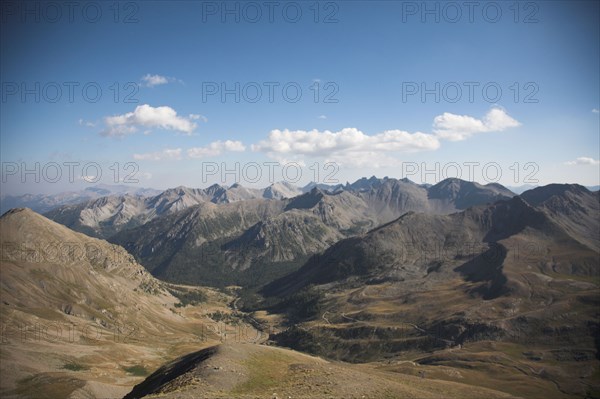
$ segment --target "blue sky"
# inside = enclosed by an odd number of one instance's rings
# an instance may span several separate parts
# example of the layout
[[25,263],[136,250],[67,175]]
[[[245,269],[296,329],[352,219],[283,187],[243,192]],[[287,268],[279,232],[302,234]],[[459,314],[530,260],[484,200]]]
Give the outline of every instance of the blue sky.
[[[477,2],[471,11],[464,3],[380,1],[296,2],[260,2],[181,1],[97,2],[61,3],[3,2],[1,33],[1,122],[2,194],[47,193],[74,190],[99,183],[114,184],[133,172],[129,180],[142,187],[166,188],[181,185],[201,187],[216,183],[265,186],[272,180],[287,180],[300,185],[313,180],[344,183],[365,176],[407,177],[414,181],[434,183],[450,175],[484,183],[496,181],[509,186],[563,182],[599,185],[600,34],[598,2]],[[21,176],[22,168],[35,171]],[[222,176],[222,168],[233,172]]]

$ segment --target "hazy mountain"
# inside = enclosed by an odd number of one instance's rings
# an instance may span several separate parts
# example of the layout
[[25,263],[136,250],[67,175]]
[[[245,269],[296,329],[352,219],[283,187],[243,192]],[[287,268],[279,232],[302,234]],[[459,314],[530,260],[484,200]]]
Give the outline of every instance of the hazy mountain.
[[382,179],[377,179],[373,177],[370,180],[362,179],[350,186],[345,187],[347,190],[354,191],[358,197],[362,198],[377,215],[382,222],[387,222],[395,218],[408,211],[429,212],[433,209],[429,203],[427,189],[406,179],[399,180],[386,178]]
[[475,182],[471,182],[453,178],[448,178],[434,185],[427,189],[429,199],[433,209],[444,211],[452,211],[465,209],[471,206],[495,202],[499,200],[512,198],[515,194],[501,185],[496,183],[490,183],[485,185],[481,185]]
[[283,181],[274,183],[264,189],[263,198],[275,199],[292,198],[303,193],[303,190],[287,182]]
[[521,197],[529,203],[547,212],[551,218],[569,233],[573,238],[595,250],[600,252],[600,195],[599,191],[591,192],[585,187],[574,184],[552,184],[524,192]]
[[[112,195],[85,201],[81,198],[73,204],[57,207],[45,213],[47,217],[77,231],[83,232],[91,236],[106,238],[122,230],[138,226],[160,216],[180,211],[204,202],[221,203],[228,203],[260,198],[278,198],[291,197],[300,193],[298,189],[294,192],[293,186],[281,183],[276,183],[262,190],[246,188],[238,184],[226,187],[215,184],[204,189],[197,189],[181,186],[166,190],[150,197],[123,195]],[[97,189],[96,193],[105,192]]]
[[[474,205],[485,203],[514,196],[511,192],[498,184],[481,185],[456,179],[449,179],[429,188],[414,183],[407,179],[395,179],[370,177],[361,179],[352,184],[336,187],[311,184],[301,189],[284,182],[275,183],[263,189],[246,188],[239,184],[226,187],[215,184],[204,189],[195,189],[182,186],[166,190],[157,195],[150,197],[123,195],[96,199],[72,205],[61,206],[46,213],[46,216],[69,227],[93,236],[105,238],[123,230],[141,225],[157,217],[180,211],[204,202],[223,204],[263,198],[278,200],[299,197],[309,186],[313,189],[303,194],[308,196],[316,188],[321,192],[329,194],[338,194],[344,191],[345,202],[351,201],[349,195],[356,197],[363,201],[352,200],[356,210],[348,209],[353,213],[361,213],[358,222],[359,226],[369,223],[377,224],[389,221],[407,211],[442,213],[448,213]],[[357,230],[352,220],[347,223],[339,221],[346,226],[340,229]],[[326,211],[323,207],[320,218],[325,217]],[[329,224],[335,223],[330,217]]]
[[344,189],[354,193],[368,203],[370,207],[379,215],[380,219],[386,222],[408,211],[442,214],[454,212],[476,205],[492,203],[498,200],[512,198],[515,194],[501,185],[493,183],[484,186],[477,183],[453,178],[446,179],[436,185],[430,186],[419,185],[407,179],[395,179],[386,177],[380,180],[374,176],[368,179],[364,178],[350,185],[346,185]]
[[[110,237],[111,241],[124,246],[156,276],[172,281],[222,285],[245,282],[256,285],[297,267],[311,255],[320,252],[342,238],[364,233],[409,211],[447,213],[471,204],[488,202],[495,198],[503,198],[508,191],[497,185],[480,186],[472,183],[457,181],[436,188],[437,198],[429,199],[427,189],[406,179],[373,178],[359,180],[355,186],[333,193],[314,188],[309,192],[293,197],[292,187],[277,183],[263,191],[247,189],[238,184],[228,188],[214,185],[205,189],[174,188],[150,198],[128,197],[108,197],[69,207],[62,207],[48,213],[47,216],[76,230],[100,237]],[[257,199],[252,197],[264,196],[267,192],[282,199]],[[445,192],[448,198],[440,199]]]
[[326,192],[330,192],[334,193],[343,190],[344,186],[341,184],[332,185],[328,184],[318,183],[314,182],[310,182],[305,186],[300,189],[304,193],[312,191],[312,189],[317,188],[321,190]]
[[534,188],[538,187],[537,185],[527,184],[519,186],[506,186],[508,189],[517,194],[519,194],[519,195],[528,190],[534,189]]
[[351,184],[347,183],[344,187],[345,190],[352,191],[370,190],[371,189],[376,188],[388,180],[388,177],[384,177],[383,179],[378,178],[375,176],[368,178],[364,177],[358,180]]
[[106,196],[117,195],[123,195],[140,196],[145,197],[160,194],[159,190],[144,188],[139,188],[123,185],[112,185],[101,184],[79,191],[65,192],[57,194],[46,195],[40,194],[36,195],[28,194],[18,196],[2,195],[0,198],[0,215],[13,208],[26,207],[39,213],[43,213],[60,206],[77,204],[91,199],[95,199]]
[[[508,189],[515,193],[520,195],[526,191],[535,189],[539,185],[526,184],[525,185],[517,186],[506,186]],[[585,186],[588,190],[593,192],[596,191],[600,190],[600,186],[596,185],[594,186]]]
[[140,197],[126,196],[111,196],[90,200],[79,204],[62,206],[49,211],[44,214],[48,218],[64,225],[72,229],[86,234],[93,237],[107,237],[127,227],[131,227],[145,223],[152,215],[147,209],[146,205],[147,199]]

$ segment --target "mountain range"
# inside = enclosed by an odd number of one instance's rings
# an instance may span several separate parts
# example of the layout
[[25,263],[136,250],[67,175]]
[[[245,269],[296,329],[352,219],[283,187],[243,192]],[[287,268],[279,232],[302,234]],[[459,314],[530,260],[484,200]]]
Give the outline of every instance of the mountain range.
[[[402,179],[372,177],[333,187],[311,185],[303,192],[283,183],[262,190],[214,185],[204,189],[179,187],[152,195],[110,195],[56,208],[42,216],[28,209],[12,209],[0,217],[2,253],[0,310],[3,322],[2,397],[36,396],[50,385],[58,397],[93,397],[102,392],[129,398],[160,394],[165,397],[325,396],[342,393],[350,397],[373,395],[383,397],[439,397],[439,391],[453,397],[589,398],[600,393],[600,194],[579,185],[555,184],[529,189],[518,196],[502,186],[447,179],[430,187]],[[198,331],[217,319],[258,332],[262,345],[228,343],[223,332],[213,329],[198,343]],[[89,326],[74,333],[66,348],[51,339],[48,332],[69,324]],[[25,339],[20,326],[52,326],[31,331],[36,340]],[[128,373],[143,364],[147,380]],[[106,339],[115,330],[120,339]],[[204,298],[198,305],[188,298]]]
[[365,232],[379,225],[390,221],[408,211],[445,214],[477,204],[489,203],[514,196],[512,192],[496,184],[481,185],[456,179],[448,179],[428,188],[404,179],[379,178],[372,177],[329,190],[313,186],[311,191],[291,197],[282,194],[293,192],[289,185],[275,184],[264,190],[247,189],[238,184],[227,188],[216,185],[203,189],[178,188],[167,190],[153,197],[109,196],[76,205],[59,207],[45,214],[49,218],[88,235],[104,238],[127,249],[156,276],[174,282],[190,282],[201,284],[249,283],[259,285],[274,277],[296,268],[311,255],[321,251],[341,239]]

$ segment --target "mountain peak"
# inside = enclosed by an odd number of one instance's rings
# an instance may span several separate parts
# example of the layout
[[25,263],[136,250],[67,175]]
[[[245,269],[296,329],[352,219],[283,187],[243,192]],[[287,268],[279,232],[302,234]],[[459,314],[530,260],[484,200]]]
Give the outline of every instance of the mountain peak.
[[542,203],[555,196],[562,197],[569,194],[576,195],[582,195],[592,193],[586,188],[578,184],[550,184],[545,186],[537,187],[533,189],[525,191],[521,195],[527,202],[533,205],[537,205]]
[[456,178],[448,178],[428,188],[428,198],[438,201],[453,201],[457,209],[465,209],[471,206],[486,203],[493,203],[499,200],[508,200],[516,195],[502,185],[495,183],[489,184],[484,186],[477,183]]

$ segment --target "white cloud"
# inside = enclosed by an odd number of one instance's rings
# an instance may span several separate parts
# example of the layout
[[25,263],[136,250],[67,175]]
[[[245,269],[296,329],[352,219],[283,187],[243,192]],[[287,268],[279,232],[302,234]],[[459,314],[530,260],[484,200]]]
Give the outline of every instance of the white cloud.
[[167,106],[153,107],[147,104],[136,106],[135,111],[121,115],[117,115],[103,118],[107,127],[100,135],[107,136],[116,137],[132,134],[138,131],[138,127],[151,128],[159,128],[178,131],[191,135],[194,130],[197,126],[190,117],[186,118],[178,115],[176,111],[172,108]]
[[207,121],[208,123],[208,119],[206,116],[198,114],[189,114],[189,116],[188,116],[190,120],[201,120],[206,123]]
[[490,132],[497,132],[522,125],[518,121],[509,116],[502,108],[494,107],[481,119],[477,119],[467,115],[458,115],[447,112],[434,118],[433,131],[438,137],[452,141],[458,141],[463,140],[477,133]]
[[78,123],[80,124],[78,125],[89,127],[96,127],[97,123],[83,120],[84,119],[79,119]]
[[327,119],[327,116],[325,115],[321,115],[317,117],[319,118],[317,119],[324,119],[322,120]]
[[173,78],[170,78],[156,74],[155,75],[147,74],[146,75],[142,77],[142,85],[148,87],[154,87],[154,86],[166,84],[173,80]]
[[222,141],[211,142],[208,146],[202,147],[196,147],[188,149],[187,153],[190,158],[203,158],[208,157],[217,156],[225,152],[243,152],[246,148],[242,142],[229,140]]
[[596,108],[595,108],[591,110],[593,111],[592,112],[597,114],[600,113],[600,110]]
[[[492,107],[481,120],[470,116],[445,113],[436,117],[433,124],[433,133],[409,132],[397,129],[389,130],[373,135],[368,135],[355,128],[345,128],[337,132],[313,130],[272,130],[266,139],[250,146],[253,151],[265,152],[269,156],[278,160],[287,159],[298,160],[305,156],[320,157],[346,165],[381,167],[386,166],[396,166],[400,163],[393,153],[435,150],[440,147],[440,139],[457,141],[466,139],[474,134],[484,132],[501,131],[513,127],[520,126],[520,123],[511,117],[501,107]],[[322,114],[321,119],[326,118]]]
[[285,157],[322,156],[339,163],[359,165],[374,164],[381,166],[393,164],[393,158],[383,156],[387,152],[412,152],[437,149],[440,145],[438,139],[433,135],[419,132],[411,133],[399,130],[391,130],[370,136],[354,128],[346,128],[337,132],[312,130],[308,131],[272,130],[267,139],[251,147],[253,151],[265,152],[271,157],[281,160]]
[[571,165],[569,166],[576,165],[600,165],[600,160],[596,160],[592,158],[588,157],[578,157],[576,160],[570,161],[565,162],[566,165]]
[[149,87],[151,88],[155,86],[162,85],[174,82],[178,82],[184,85],[183,81],[174,77],[164,76],[156,74],[152,75],[153,74],[147,74],[142,77],[140,85],[144,87]]
[[139,154],[133,154],[133,158],[136,160],[148,160],[152,161],[169,160],[180,160],[181,156],[182,148],[178,148],[176,149],[165,149],[161,151],[149,153]]

